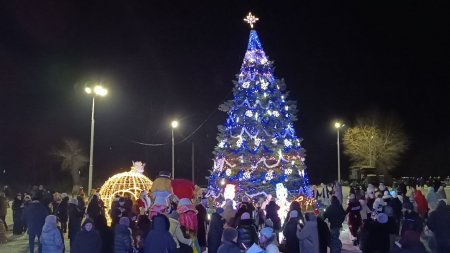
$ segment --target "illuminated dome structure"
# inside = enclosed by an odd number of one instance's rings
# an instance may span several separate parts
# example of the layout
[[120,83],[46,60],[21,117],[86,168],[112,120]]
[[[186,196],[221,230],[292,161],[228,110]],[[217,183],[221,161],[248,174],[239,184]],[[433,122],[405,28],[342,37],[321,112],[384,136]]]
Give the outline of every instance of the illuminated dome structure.
[[145,165],[145,163],[133,161],[133,165],[130,171],[117,174],[111,177],[104,183],[99,192],[102,199],[106,207],[106,215],[109,220],[109,210],[116,194],[122,196],[126,193],[130,193],[134,201],[140,197],[140,193],[145,190],[148,191],[151,189],[153,182],[143,174]]

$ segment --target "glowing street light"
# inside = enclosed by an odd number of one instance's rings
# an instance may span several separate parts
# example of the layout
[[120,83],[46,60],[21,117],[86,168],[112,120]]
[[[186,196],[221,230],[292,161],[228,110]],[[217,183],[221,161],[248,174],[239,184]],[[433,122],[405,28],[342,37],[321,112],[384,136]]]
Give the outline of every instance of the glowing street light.
[[335,122],[334,125],[337,131],[337,154],[338,172],[338,182],[342,181],[341,180],[340,165],[340,137],[339,139],[340,132],[340,128],[346,125],[339,122]]
[[178,127],[179,124],[178,121],[175,120],[171,122],[171,125],[172,129],[171,127],[172,139],[172,179],[174,179],[175,165],[174,159],[175,161],[174,156],[174,144],[175,146],[174,137],[174,129]]
[[96,85],[92,88],[93,87],[85,87],[85,91],[87,94],[92,96],[92,108],[91,125],[91,129],[90,150],[89,171],[88,189],[88,193],[91,194],[92,187],[93,163],[93,157],[94,135],[94,127],[95,119],[94,121],[95,107],[95,97],[98,96],[103,97],[107,95],[109,91],[102,86],[100,85]]

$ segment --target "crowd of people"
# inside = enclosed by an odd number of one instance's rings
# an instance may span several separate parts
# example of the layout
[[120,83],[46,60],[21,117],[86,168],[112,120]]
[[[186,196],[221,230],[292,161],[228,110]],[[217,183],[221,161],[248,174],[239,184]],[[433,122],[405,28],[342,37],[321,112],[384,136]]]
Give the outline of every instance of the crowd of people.
[[[71,198],[68,194],[49,191],[42,186],[34,186],[27,194],[17,193],[12,201],[13,221],[12,233],[18,235],[27,233],[29,240],[29,252],[34,253],[36,237],[41,253],[62,253],[68,246],[73,253],[164,253],[181,252],[236,253],[241,252],[256,253],[260,252],[311,253],[341,252],[342,244],[340,237],[344,223],[348,223],[349,233],[354,245],[359,247],[363,253],[426,253],[450,253],[450,213],[444,188],[438,183],[428,186],[426,197],[419,188],[411,187],[408,192],[404,184],[390,189],[381,182],[378,186],[372,185],[353,187],[345,200],[339,183],[330,188],[324,184],[312,187],[312,194],[318,201],[318,208],[313,212],[302,210],[301,202],[291,201],[287,216],[283,221],[279,214],[280,206],[268,194],[265,199],[253,199],[246,195],[242,196],[237,203],[231,199],[226,199],[222,204],[203,197],[187,200],[183,198],[172,198],[165,194],[142,192],[137,200],[129,194],[116,195],[110,207],[106,207],[98,191],[86,197],[82,190]],[[0,192],[0,244],[7,240],[3,233],[8,229],[5,219],[11,191]],[[69,245],[64,245],[64,238],[69,238]]]

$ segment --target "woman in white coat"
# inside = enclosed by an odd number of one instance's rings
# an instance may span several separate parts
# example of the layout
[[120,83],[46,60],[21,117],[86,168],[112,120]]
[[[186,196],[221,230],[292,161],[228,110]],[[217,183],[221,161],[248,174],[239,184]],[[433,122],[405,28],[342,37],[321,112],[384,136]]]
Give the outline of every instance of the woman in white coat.
[[319,242],[317,222],[317,217],[312,213],[306,213],[305,215],[306,223],[305,221],[305,225],[302,229],[298,224],[297,236],[299,240],[300,246],[300,252],[303,253],[319,253]]

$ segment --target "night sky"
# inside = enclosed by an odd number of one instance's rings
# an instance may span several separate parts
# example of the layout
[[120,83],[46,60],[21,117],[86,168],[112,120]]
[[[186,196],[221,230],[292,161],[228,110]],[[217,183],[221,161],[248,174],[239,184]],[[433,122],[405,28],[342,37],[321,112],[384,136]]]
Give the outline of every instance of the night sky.
[[[0,158],[1,180],[14,184],[40,183],[58,185],[70,180],[70,176],[59,171],[57,162],[48,154],[66,138],[79,140],[89,155],[91,99],[84,92],[85,82],[102,82],[109,90],[109,95],[96,101],[94,185],[99,185],[113,173],[129,169],[132,159],[147,162],[146,173],[153,179],[161,169],[171,169],[170,120],[178,118],[181,126],[174,134],[179,142],[206,120],[203,126],[188,140],[176,145],[176,176],[190,178],[192,141],[195,143],[195,162],[197,183],[206,185],[205,177],[212,165],[212,151],[216,143],[217,125],[225,123],[226,114],[217,110],[218,105],[231,98],[232,82],[239,71],[248,41],[249,27],[242,20],[249,10],[261,19],[255,26],[267,55],[275,62],[275,75],[286,80],[291,99],[297,100],[299,113],[295,127],[307,151],[307,165],[312,183],[336,179],[336,133],[332,126],[333,119],[342,119],[349,126],[360,113],[376,108],[383,113],[395,113],[403,123],[411,142],[410,148],[395,171],[397,175],[447,175],[450,164],[449,109],[447,86],[450,80],[449,29],[450,19],[449,6],[432,1],[246,1],[93,1],[2,1],[0,13]],[[160,147],[140,146],[133,141],[168,144]],[[344,176],[350,163],[342,155]]]

